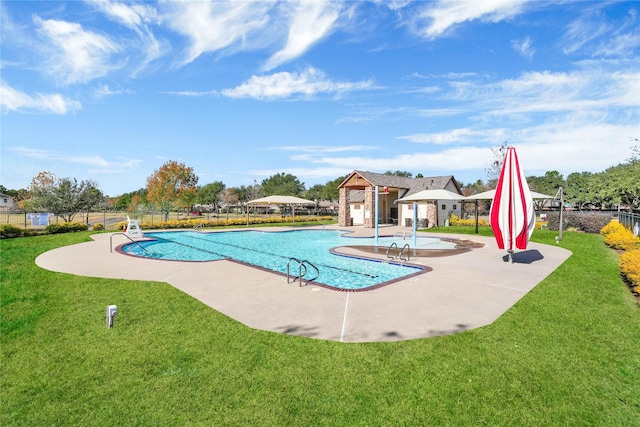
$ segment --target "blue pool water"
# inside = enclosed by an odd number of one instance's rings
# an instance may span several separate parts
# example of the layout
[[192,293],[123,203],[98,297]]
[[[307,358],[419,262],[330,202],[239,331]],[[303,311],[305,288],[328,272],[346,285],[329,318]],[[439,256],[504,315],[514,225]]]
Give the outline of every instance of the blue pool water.
[[[351,290],[364,289],[419,272],[423,269],[418,267],[331,254],[329,249],[341,246],[368,245],[375,245],[374,238],[351,238],[342,236],[343,232],[332,230],[299,230],[284,232],[245,231],[206,233],[186,231],[172,232],[145,233],[145,236],[156,240],[123,246],[123,252],[138,256],[170,260],[195,261],[208,261],[224,259],[232,259],[280,273],[286,274],[287,264],[291,258],[309,261],[319,269],[319,275],[316,282],[336,288]],[[455,248],[455,244],[435,238],[417,238],[417,247],[423,249]],[[413,244],[413,239],[404,240],[400,237],[379,238],[379,245],[386,248],[394,242],[401,248],[407,243]],[[298,264],[294,262],[291,266],[291,272],[297,272]]]

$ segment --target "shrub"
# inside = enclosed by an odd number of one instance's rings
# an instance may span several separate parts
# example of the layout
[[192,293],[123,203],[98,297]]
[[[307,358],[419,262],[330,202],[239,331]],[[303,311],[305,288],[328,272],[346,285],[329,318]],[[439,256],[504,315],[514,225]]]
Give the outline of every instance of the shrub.
[[[589,233],[598,233],[611,221],[611,215],[607,213],[591,212],[565,212],[563,215],[563,229],[575,228],[577,230]],[[548,228],[551,230],[559,230],[559,212],[551,212],[547,214],[548,224]]]
[[625,228],[621,223],[616,220],[612,220],[614,221],[611,221],[601,229],[600,233],[604,236],[614,232],[619,232],[625,229]]
[[26,231],[18,227],[8,224],[0,224],[0,238],[6,238],[17,237],[22,236]]
[[[476,222],[475,223],[475,219],[464,219],[458,218],[455,214],[451,214],[449,218],[449,222],[451,226],[475,226]],[[488,225],[485,220],[481,219],[478,220],[478,225],[481,226],[488,226]]]
[[620,270],[623,275],[629,280],[634,288],[635,292],[640,293],[640,249],[628,251],[620,255],[619,264]]
[[80,223],[65,223],[63,224],[51,224],[46,227],[46,231],[51,234],[55,234],[71,232],[80,231],[88,231],[88,225]]
[[614,249],[625,250],[632,250],[640,247],[640,238],[634,236],[632,232],[626,228],[622,227],[622,229],[617,231],[611,232],[605,235],[604,240],[607,245]]
[[96,231],[100,231],[105,229],[104,225],[101,223],[96,223],[92,225],[92,230]]
[[[187,229],[195,227],[197,225],[202,225],[205,227],[216,227],[247,226],[247,217],[240,218],[220,219],[205,220],[203,219],[189,219],[173,220],[164,222],[154,223],[147,222],[138,224],[141,229]],[[249,224],[272,224],[289,223],[293,222],[293,217],[288,216],[283,218],[279,217],[265,218],[249,218]],[[332,216],[295,216],[295,222],[318,222],[322,221],[333,220]],[[127,221],[116,223],[116,229],[121,230],[127,225]]]

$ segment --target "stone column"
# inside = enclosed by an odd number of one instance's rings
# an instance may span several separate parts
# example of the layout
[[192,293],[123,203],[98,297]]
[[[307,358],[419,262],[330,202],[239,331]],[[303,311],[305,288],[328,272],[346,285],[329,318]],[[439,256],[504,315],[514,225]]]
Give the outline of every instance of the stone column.
[[[364,207],[365,211],[364,226],[366,228],[375,228],[375,222],[374,224],[376,213],[375,214],[374,197],[374,187],[366,187],[364,190],[365,193],[364,198]],[[367,209],[370,213],[370,217],[368,219],[366,215]]]
[[343,187],[339,189],[339,204],[338,225],[341,227],[346,227],[351,225],[350,216],[350,209],[348,197],[348,189]]

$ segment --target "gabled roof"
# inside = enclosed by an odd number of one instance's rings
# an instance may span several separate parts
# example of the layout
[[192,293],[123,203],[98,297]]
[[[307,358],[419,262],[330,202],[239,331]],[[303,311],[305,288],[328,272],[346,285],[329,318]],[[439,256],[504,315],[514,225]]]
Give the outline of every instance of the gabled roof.
[[452,175],[417,178],[410,178],[356,170],[351,173],[339,186],[338,189],[344,186],[356,175],[360,176],[372,186],[386,187],[396,188],[400,190],[405,190],[404,192],[400,191],[399,197],[405,197],[417,192],[424,190],[443,189],[451,182],[453,182],[458,192],[460,192],[459,186]]

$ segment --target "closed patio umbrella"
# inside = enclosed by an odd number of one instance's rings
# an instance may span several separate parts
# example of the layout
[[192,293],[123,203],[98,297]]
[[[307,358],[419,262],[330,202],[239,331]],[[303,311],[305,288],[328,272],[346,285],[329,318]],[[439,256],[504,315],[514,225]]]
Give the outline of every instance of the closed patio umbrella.
[[515,249],[526,249],[530,237],[535,227],[535,213],[532,196],[523,171],[520,166],[516,152],[515,147],[508,147],[504,162],[490,210],[491,225],[499,248],[508,250],[510,264],[512,260],[512,256]]

